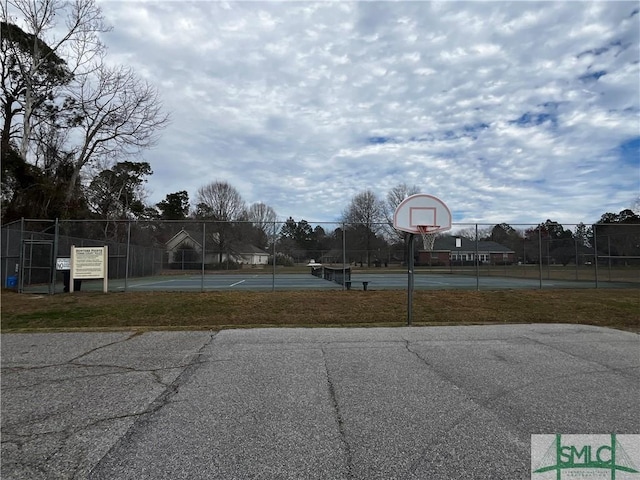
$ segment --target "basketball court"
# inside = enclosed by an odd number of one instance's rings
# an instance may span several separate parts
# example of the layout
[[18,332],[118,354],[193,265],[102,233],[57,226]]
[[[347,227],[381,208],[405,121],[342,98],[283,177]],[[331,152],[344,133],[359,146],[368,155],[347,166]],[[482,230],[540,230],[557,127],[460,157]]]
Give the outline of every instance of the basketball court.
[[[455,478],[507,480],[531,478],[531,435],[554,433],[605,433],[630,434],[639,433],[640,363],[638,334],[590,326],[543,325],[346,329],[268,329],[189,332],[2,334],[2,479],[228,479],[420,479],[449,480]],[[640,466],[640,450],[627,449],[629,464]]]

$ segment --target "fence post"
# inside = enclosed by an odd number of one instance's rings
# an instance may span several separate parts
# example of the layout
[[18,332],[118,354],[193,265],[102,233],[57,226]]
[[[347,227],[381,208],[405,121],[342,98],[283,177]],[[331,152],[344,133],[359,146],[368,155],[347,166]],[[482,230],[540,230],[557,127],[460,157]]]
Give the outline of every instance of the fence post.
[[276,265],[276,231],[277,227],[275,219],[273,222],[272,241],[272,250],[273,254],[272,269],[272,292],[275,292],[275,287]]
[[204,292],[205,269],[206,246],[206,223],[207,222],[203,221],[202,226],[202,250],[201,273],[201,292]]
[[540,225],[538,227],[539,255],[539,288],[542,289],[543,285],[542,278],[543,274],[542,251],[542,232],[541,234],[542,229]]
[[20,236],[19,254],[18,277],[18,293],[24,293],[24,260],[24,253],[25,230],[26,226],[24,217],[21,217]]
[[480,274],[479,265],[479,256],[478,233],[478,225],[476,222],[475,227],[475,253],[476,277],[476,290],[479,291],[480,289],[480,285],[479,278]]
[[[346,272],[345,274],[346,258],[346,233],[345,224],[343,221],[342,226],[342,241],[343,257],[342,261],[343,265],[343,279],[344,279]],[[342,283],[342,288],[343,292],[345,289],[345,285],[343,281]]]
[[611,244],[610,240],[611,238],[611,234],[610,231],[607,237],[608,249],[607,253],[608,263],[607,261],[608,267],[608,279],[610,283],[611,281],[611,270],[612,266],[611,261]]
[[598,283],[598,272],[599,274],[598,266],[598,262],[597,239],[597,232],[596,234],[597,229],[596,228],[597,224],[592,225],[594,244],[593,246],[594,250],[594,266],[595,272],[594,270],[595,280],[595,288],[598,288],[599,284]]
[[51,295],[55,294],[55,288],[57,268],[58,240],[59,242],[59,220],[57,217],[55,220],[53,248],[52,257],[53,255],[52,264],[51,276],[50,293]]
[[574,238],[575,258],[575,280],[578,281],[579,279],[579,273],[578,264],[579,260],[578,251],[578,241],[574,234]]
[[9,247],[10,243],[10,229],[8,225],[3,227],[3,231],[5,240],[5,244],[6,248],[5,253],[4,271],[3,269],[4,274],[2,278],[3,285],[6,285],[7,279],[9,276],[9,257],[10,251]]
[[124,292],[127,292],[128,284],[129,271],[130,253],[130,248],[131,226],[131,219],[127,223],[128,228],[127,231],[126,257],[125,266]]

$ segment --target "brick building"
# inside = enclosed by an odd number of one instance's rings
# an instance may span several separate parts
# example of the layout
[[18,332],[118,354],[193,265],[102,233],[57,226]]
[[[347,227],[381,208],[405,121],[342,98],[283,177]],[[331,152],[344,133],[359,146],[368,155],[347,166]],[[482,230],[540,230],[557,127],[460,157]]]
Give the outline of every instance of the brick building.
[[[419,250],[416,260],[417,265],[443,266],[468,265],[474,265],[476,257],[481,264],[497,265],[512,264],[516,261],[515,252],[507,247],[496,242],[490,241],[478,241],[477,246],[475,241],[460,237],[448,236],[440,236],[435,239],[433,251],[429,251]],[[420,237],[415,241],[420,242]],[[455,243],[458,238],[459,244]]]

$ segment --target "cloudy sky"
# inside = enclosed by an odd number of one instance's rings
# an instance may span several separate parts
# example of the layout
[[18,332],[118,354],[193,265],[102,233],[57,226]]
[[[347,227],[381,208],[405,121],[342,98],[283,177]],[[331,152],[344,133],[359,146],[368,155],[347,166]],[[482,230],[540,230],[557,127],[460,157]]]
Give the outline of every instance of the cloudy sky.
[[638,2],[336,2],[99,1],[112,31],[104,36],[110,62],[127,64],[158,88],[172,120],[156,148],[143,154],[155,173],[148,179],[149,202],[158,203],[169,193],[187,189],[193,206],[198,188],[213,181],[228,181],[250,203],[262,201],[275,209],[279,217],[320,222],[337,220],[354,195],[368,188],[382,199],[393,186],[403,182],[442,199],[451,209],[455,222],[536,223],[551,219],[562,223],[593,222],[605,213],[632,207],[640,192],[640,105],[639,48],[640,16]]

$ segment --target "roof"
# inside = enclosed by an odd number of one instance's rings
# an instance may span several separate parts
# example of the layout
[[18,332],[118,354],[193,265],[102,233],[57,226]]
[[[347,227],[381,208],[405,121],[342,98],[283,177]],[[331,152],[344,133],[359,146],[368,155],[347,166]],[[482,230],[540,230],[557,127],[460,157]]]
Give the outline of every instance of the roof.
[[184,229],[179,230],[172,238],[168,240],[165,244],[168,250],[172,250],[176,248],[188,239],[200,250],[202,246],[201,244],[192,233],[188,232]]
[[234,245],[231,247],[233,251],[239,254],[250,254],[269,255],[269,253],[262,249],[254,245],[250,244],[244,244],[242,245]]
[[[194,230],[188,230],[183,228],[165,243],[167,250],[172,250],[177,248],[185,242],[189,243],[199,251],[201,250],[202,232],[198,232]],[[251,244],[244,244],[234,243],[229,245],[229,249],[236,254],[244,255],[248,254],[269,255],[269,253],[262,249]],[[207,237],[205,241],[212,242],[211,237]],[[218,235],[214,233],[213,235]]]

